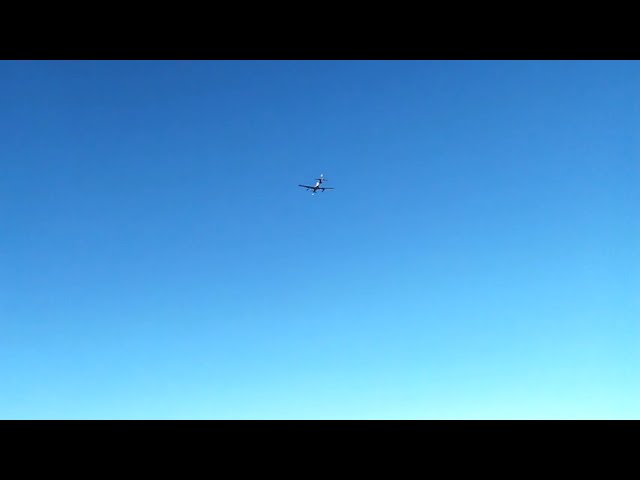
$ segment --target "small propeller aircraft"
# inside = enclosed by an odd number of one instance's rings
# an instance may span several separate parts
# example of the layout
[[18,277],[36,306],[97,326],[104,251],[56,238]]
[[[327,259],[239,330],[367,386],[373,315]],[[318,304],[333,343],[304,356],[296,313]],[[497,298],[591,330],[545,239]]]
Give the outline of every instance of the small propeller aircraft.
[[323,191],[330,189],[334,189],[331,187],[323,187],[321,186],[324,181],[326,181],[326,178],[325,180],[322,173],[319,178],[316,179],[316,182],[314,186],[306,185],[299,185],[299,187],[302,187],[307,189],[307,191],[311,190],[313,195],[314,194],[319,190]]

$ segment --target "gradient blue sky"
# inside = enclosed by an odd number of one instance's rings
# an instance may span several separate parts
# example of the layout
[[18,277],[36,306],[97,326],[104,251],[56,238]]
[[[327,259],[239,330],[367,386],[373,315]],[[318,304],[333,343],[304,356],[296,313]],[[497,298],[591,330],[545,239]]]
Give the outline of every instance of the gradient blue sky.
[[[217,419],[434,418],[640,418],[640,237],[639,204],[640,62],[505,61],[166,61],[0,61],[0,418],[212,418]],[[324,173],[335,190],[313,196],[296,186]]]

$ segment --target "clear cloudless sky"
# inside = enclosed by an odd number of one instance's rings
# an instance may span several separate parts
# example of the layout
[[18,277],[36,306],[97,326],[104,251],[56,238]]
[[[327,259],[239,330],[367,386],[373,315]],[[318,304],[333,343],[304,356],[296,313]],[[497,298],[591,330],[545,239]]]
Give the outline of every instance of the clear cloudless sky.
[[[640,155],[640,62],[610,61],[2,61],[0,71],[0,419],[329,419],[640,418]],[[335,190],[312,195],[296,185],[311,182],[322,172]]]

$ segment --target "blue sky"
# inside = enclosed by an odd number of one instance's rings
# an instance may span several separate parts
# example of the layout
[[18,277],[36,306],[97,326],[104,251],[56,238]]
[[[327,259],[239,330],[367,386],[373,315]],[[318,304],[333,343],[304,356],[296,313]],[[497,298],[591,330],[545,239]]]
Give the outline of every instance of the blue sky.
[[[0,418],[424,419],[541,418],[640,418],[639,186],[640,62],[508,61],[122,61],[0,61]],[[322,172],[336,190],[312,196],[296,185],[310,182]]]

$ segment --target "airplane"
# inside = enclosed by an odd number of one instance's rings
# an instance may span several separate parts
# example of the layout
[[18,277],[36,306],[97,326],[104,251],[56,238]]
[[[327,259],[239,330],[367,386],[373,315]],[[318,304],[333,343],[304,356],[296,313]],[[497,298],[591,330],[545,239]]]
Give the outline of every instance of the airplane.
[[305,188],[308,190],[306,191],[312,190],[314,195],[319,189],[323,192],[326,190],[331,189],[335,189],[332,187],[323,187],[321,186],[324,181],[326,181],[326,178],[325,180],[322,173],[319,178],[316,179],[316,182],[314,186],[306,185],[299,185],[297,186]]

